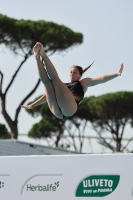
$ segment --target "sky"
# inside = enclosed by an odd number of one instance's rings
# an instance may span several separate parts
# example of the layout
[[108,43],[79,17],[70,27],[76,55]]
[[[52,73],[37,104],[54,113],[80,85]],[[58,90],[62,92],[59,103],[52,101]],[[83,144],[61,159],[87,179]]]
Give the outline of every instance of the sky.
[[[27,0],[20,1],[14,0],[0,0],[0,13],[9,17],[19,19],[42,20],[51,21],[61,25],[64,25],[76,32],[82,32],[84,39],[81,45],[71,48],[64,52],[60,53],[56,53],[50,57],[52,62],[56,68],[60,77],[63,82],[69,82],[69,69],[73,64],[82,66],[84,68],[86,67],[95,60],[95,61],[91,68],[87,71],[83,77],[97,77],[106,74],[114,73],[118,71],[121,63],[125,64],[124,65],[123,75],[104,84],[89,88],[85,95],[86,96],[92,96],[90,95],[98,96],[106,93],[126,90],[127,91],[133,91],[133,55],[132,57],[133,49],[133,0],[86,0],[66,0],[68,1],[58,0],[55,1],[51,0],[37,0],[39,1],[31,0],[27,1]],[[12,118],[14,118],[16,108],[17,108],[21,101],[34,86],[37,82],[38,76],[35,60],[32,55],[24,65],[8,93],[6,105],[9,113]],[[12,52],[3,46],[0,46],[0,69],[4,74],[4,89],[8,83],[22,59],[21,57],[12,55]],[[28,115],[24,109],[20,111],[19,120],[19,133],[27,133],[30,129],[32,125],[40,120],[40,118],[35,119]],[[30,98],[26,103],[27,103],[45,92],[42,83],[36,92]],[[0,113],[0,123],[6,123],[2,115]],[[129,126],[127,130],[129,135],[132,131]]]

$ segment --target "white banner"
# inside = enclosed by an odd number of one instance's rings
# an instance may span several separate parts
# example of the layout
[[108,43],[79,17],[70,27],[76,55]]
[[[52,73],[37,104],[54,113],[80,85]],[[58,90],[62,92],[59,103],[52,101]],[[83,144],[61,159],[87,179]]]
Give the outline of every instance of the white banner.
[[94,200],[103,198],[105,200],[133,200],[133,154],[122,154],[100,155],[83,155],[75,155],[47,156],[28,156],[16,157],[18,156],[10,157],[0,157],[0,199],[3,200],[69,200],[83,200],[87,199]]

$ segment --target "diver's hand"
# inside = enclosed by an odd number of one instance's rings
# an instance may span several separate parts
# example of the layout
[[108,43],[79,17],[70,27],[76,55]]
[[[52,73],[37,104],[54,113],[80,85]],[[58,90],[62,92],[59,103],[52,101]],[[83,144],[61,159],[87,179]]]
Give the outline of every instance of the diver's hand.
[[32,109],[34,107],[33,104],[28,105],[24,106],[26,105],[21,105],[20,104],[21,108]]
[[118,72],[116,73],[120,76],[121,75],[124,67],[123,63],[122,63],[120,68]]

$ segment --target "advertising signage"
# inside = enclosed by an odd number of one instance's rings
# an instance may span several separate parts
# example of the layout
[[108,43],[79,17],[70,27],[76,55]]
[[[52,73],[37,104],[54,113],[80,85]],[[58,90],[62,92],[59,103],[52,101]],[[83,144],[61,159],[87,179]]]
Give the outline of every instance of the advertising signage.
[[84,155],[78,154],[80,155],[42,156],[20,156],[0,157],[0,199],[4,199],[6,200],[10,199],[17,200],[42,200],[46,199],[51,200],[79,200],[77,199],[84,200],[88,199],[93,200],[100,199],[109,200],[115,199],[126,200],[124,199],[133,200],[133,155],[131,154],[90,155]]

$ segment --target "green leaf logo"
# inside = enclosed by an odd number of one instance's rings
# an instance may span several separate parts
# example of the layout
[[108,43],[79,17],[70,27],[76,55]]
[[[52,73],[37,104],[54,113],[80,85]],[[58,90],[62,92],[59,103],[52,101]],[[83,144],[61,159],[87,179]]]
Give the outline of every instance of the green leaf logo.
[[54,182],[57,187],[59,186],[59,180],[58,182]]
[[120,178],[120,176],[118,175],[92,175],[82,180],[78,186],[76,190],[76,197],[101,197],[106,196],[113,192],[116,188],[118,185]]

